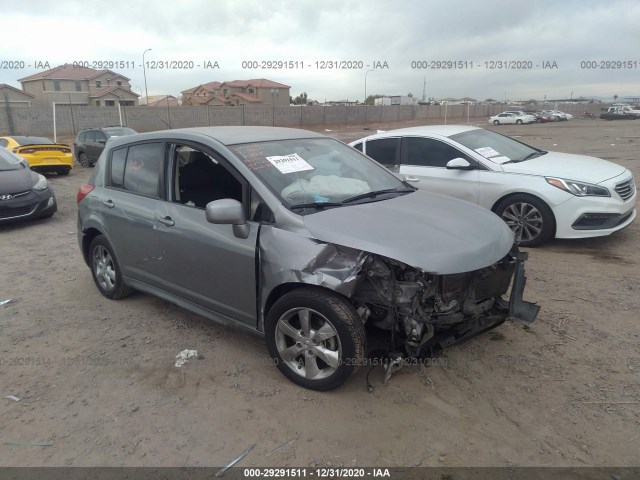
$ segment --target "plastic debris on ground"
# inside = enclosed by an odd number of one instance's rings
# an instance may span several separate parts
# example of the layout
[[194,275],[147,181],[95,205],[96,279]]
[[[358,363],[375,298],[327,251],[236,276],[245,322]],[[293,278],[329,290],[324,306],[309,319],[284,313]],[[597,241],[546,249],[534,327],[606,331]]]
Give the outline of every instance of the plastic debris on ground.
[[13,299],[8,299],[0,301],[0,306],[3,306],[8,304],[14,301]]
[[20,398],[14,395],[9,395],[4,397],[5,399],[9,399],[17,402],[20,401]]
[[179,368],[181,367],[186,363],[188,363],[188,360],[192,358],[197,358],[198,354],[197,350],[192,350],[186,349],[182,351],[175,357],[177,359],[174,366]]

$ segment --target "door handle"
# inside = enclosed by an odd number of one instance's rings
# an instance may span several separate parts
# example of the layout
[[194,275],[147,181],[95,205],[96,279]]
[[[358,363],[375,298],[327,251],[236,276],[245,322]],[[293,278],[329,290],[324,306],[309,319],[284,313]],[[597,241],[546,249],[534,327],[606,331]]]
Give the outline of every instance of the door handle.
[[156,220],[162,224],[168,226],[173,226],[175,225],[175,221],[169,216],[162,217],[156,216]]
[[108,208],[113,208],[114,206],[114,204],[112,200],[110,199],[108,200],[104,200],[102,203]]
[[416,177],[410,176],[405,176],[405,180],[411,182],[418,182],[420,179]]

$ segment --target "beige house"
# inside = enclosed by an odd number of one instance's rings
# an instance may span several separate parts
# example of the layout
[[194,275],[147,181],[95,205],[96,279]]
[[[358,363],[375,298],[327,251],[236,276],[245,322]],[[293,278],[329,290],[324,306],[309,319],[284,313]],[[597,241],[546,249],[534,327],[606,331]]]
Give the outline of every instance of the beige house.
[[36,106],[50,106],[53,102],[79,105],[102,106],[115,106],[118,102],[122,105],[129,106],[138,105],[138,95],[130,90],[129,78],[109,70],[98,70],[82,67],[76,67],[67,64],[17,80],[22,83],[22,91],[34,97],[32,104]]
[[4,84],[0,84],[0,106],[5,106],[7,105],[12,107],[17,106],[23,106],[30,107],[35,98],[33,95],[23,92],[23,91],[9,85],[2,83]]
[[252,79],[250,80],[236,80],[222,83],[214,82],[203,84],[181,92],[183,97],[183,105],[226,105],[237,106],[242,105],[289,106],[290,96],[290,86],[265,79]]

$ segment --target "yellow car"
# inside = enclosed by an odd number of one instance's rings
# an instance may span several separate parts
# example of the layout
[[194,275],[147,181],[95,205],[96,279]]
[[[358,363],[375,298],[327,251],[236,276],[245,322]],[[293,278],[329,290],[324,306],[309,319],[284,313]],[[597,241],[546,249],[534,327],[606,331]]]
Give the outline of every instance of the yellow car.
[[73,166],[73,156],[69,145],[63,144],[58,144],[49,139],[44,137],[28,136],[5,136],[0,138],[0,146],[26,159],[32,170],[39,171],[53,171],[63,175],[68,175]]

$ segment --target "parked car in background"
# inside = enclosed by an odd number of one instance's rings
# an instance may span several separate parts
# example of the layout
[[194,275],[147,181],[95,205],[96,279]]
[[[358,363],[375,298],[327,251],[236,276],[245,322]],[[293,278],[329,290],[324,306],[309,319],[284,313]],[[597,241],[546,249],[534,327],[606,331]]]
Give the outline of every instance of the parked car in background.
[[634,120],[638,118],[635,114],[625,111],[621,108],[617,107],[610,107],[608,110],[600,115],[600,119],[613,120]]
[[91,128],[83,130],[79,132],[73,145],[75,157],[80,165],[84,167],[90,167],[95,165],[106,144],[109,139],[124,136],[137,134],[137,132],[131,128],[119,126],[110,126],[112,127]]
[[68,175],[73,167],[73,158],[70,146],[65,144],[58,144],[47,138],[34,136],[5,136],[0,138],[0,146],[26,159],[31,169],[43,172],[54,172],[63,175]]
[[[406,358],[416,359],[490,329],[510,318],[533,322],[539,307],[523,301],[525,255],[513,247],[514,235],[495,214],[464,201],[415,189],[364,155],[334,139],[306,130],[269,127],[207,127],[154,132],[111,140],[87,183],[78,192],[78,237],[81,250],[99,291],[110,300],[126,297],[133,288],[159,296],[206,317],[264,335],[273,362],[284,375],[302,387],[325,391],[341,385],[367,358],[365,324],[389,330],[387,375]],[[501,298],[512,286],[509,301]]]
[[536,116],[530,113],[522,111],[506,111],[502,113],[512,113],[522,118],[522,117],[527,118],[527,121],[524,121],[524,123],[535,123],[537,120]]
[[[557,110],[546,110],[547,113],[558,118],[561,121],[565,121],[570,119],[568,115],[564,112]],[[570,117],[573,118],[573,116]]]
[[26,160],[7,150],[0,148],[0,224],[21,221],[43,217],[51,216],[58,210],[55,196],[45,177],[31,170]]
[[488,123],[496,125],[507,124],[515,124],[534,123],[536,118],[529,115],[524,114],[510,113],[504,112],[497,115],[493,116],[488,119]]
[[632,115],[636,118],[640,118],[640,110],[633,108],[630,106],[612,106],[607,109],[607,113],[612,113],[621,114]]
[[608,235],[629,225],[635,219],[636,189],[632,173],[622,166],[594,157],[541,150],[495,132],[475,127],[452,125],[416,127],[389,131],[366,137],[350,144],[388,168],[405,176],[406,181],[431,192],[449,195],[483,206],[499,215],[514,232],[521,246],[536,246],[552,238],[582,238]]
[[540,123],[544,123],[554,121],[556,121],[550,117],[550,116],[541,111],[525,110],[524,112],[528,114],[532,115],[536,118],[536,122]]

